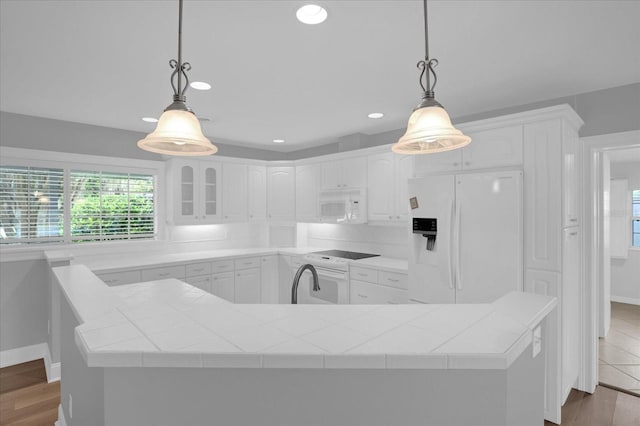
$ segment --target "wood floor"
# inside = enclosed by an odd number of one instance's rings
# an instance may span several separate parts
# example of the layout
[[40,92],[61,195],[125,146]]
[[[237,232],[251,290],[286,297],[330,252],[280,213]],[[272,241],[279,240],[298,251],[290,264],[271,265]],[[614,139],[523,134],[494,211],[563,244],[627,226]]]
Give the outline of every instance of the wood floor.
[[[15,425],[30,426],[52,426],[57,419],[57,412],[60,399],[60,382],[47,383],[43,360],[38,360],[14,366],[0,369],[0,425],[5,426]],[[640,398],[598,385],[593,395],[573,390],[562,408],[562,426],[640,426]],[[555,424],[546,421],[545,425],[552,426]]]
[[60,382],[47,383],[46,374],[43,360],[42,359],[0,369],[0,425],[5,426],[13,425],[50,426],[56,422],[58,415],[58,406],[60,402]]

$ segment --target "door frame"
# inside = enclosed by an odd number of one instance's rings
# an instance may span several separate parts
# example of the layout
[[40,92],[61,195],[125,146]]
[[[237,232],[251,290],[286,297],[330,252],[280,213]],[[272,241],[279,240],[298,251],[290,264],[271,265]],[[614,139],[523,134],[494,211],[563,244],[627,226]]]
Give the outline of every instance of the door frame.
[[584,229],[583,248],[582,313],[581,329],[582,347],[581,371],[579,376],[578,385],[579,390],[593,393],[598,383],[598,360],[599,316],[603,314],[600,304],[605,268],[605,262],[610,260],[605,258],[603,227],[603,219],[604,215],[602,194],[603,186],[603,161],[604,153],[616,150],[640,147],[640,130],[631,131],[580,138],[583,162],[582,172],[583,192],[583,207]]

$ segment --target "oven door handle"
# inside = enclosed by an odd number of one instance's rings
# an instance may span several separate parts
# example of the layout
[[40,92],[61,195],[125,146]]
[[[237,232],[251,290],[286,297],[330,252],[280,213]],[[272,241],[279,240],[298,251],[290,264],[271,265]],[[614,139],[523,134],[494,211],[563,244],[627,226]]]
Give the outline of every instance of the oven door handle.
[[334,272],[324,269],[316,267],[316,269],[318,276],[322,276],[330,278],[345,280],[346,280],[346,273],[344,272]]

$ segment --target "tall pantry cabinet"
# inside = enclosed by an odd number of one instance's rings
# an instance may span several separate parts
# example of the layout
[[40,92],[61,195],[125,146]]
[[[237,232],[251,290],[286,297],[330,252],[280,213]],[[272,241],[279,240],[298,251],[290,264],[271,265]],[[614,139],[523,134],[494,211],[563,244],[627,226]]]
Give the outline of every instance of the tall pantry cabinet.
[[525,291],[558,297],[558,306],[547,324],[547,385],[545,418],[558,423],[560,419],[560,402],[564,401],[572,387],[576,386],[579,372],[580,360],[580,306],[582,233],[580,215],[580,206],[582,189],[580,178],[580,155],[578,131],[584,122],[567,104],[530,112],[524,125],[524,190],[525,236],[524,258],[525,272]]

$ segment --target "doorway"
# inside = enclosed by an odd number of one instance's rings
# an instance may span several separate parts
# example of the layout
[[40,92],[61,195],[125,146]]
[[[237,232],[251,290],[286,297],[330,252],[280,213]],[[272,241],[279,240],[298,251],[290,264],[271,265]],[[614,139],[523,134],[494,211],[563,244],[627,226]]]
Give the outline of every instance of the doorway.
[[[613,134],[582,138],[583,159],[584,211],[584,256],[582,306],[582,369],[578,385],[578,389],[593,393],[599,379],[599,355],[601,347],[600,338],[608,335],[611,325],[611,269],[610,218],[609,200],[610,192],[610,155],[629,149],[640,149],[640,130]],[[604,358],[613,351],[606,346],[613,343],[605,341],[602,345]],[[613,362],[619,359],[608,356],[609,361]],[[614,323],[619,324],[621,319],[613,319]],[[607,366],[602,370],[614,371]]]

